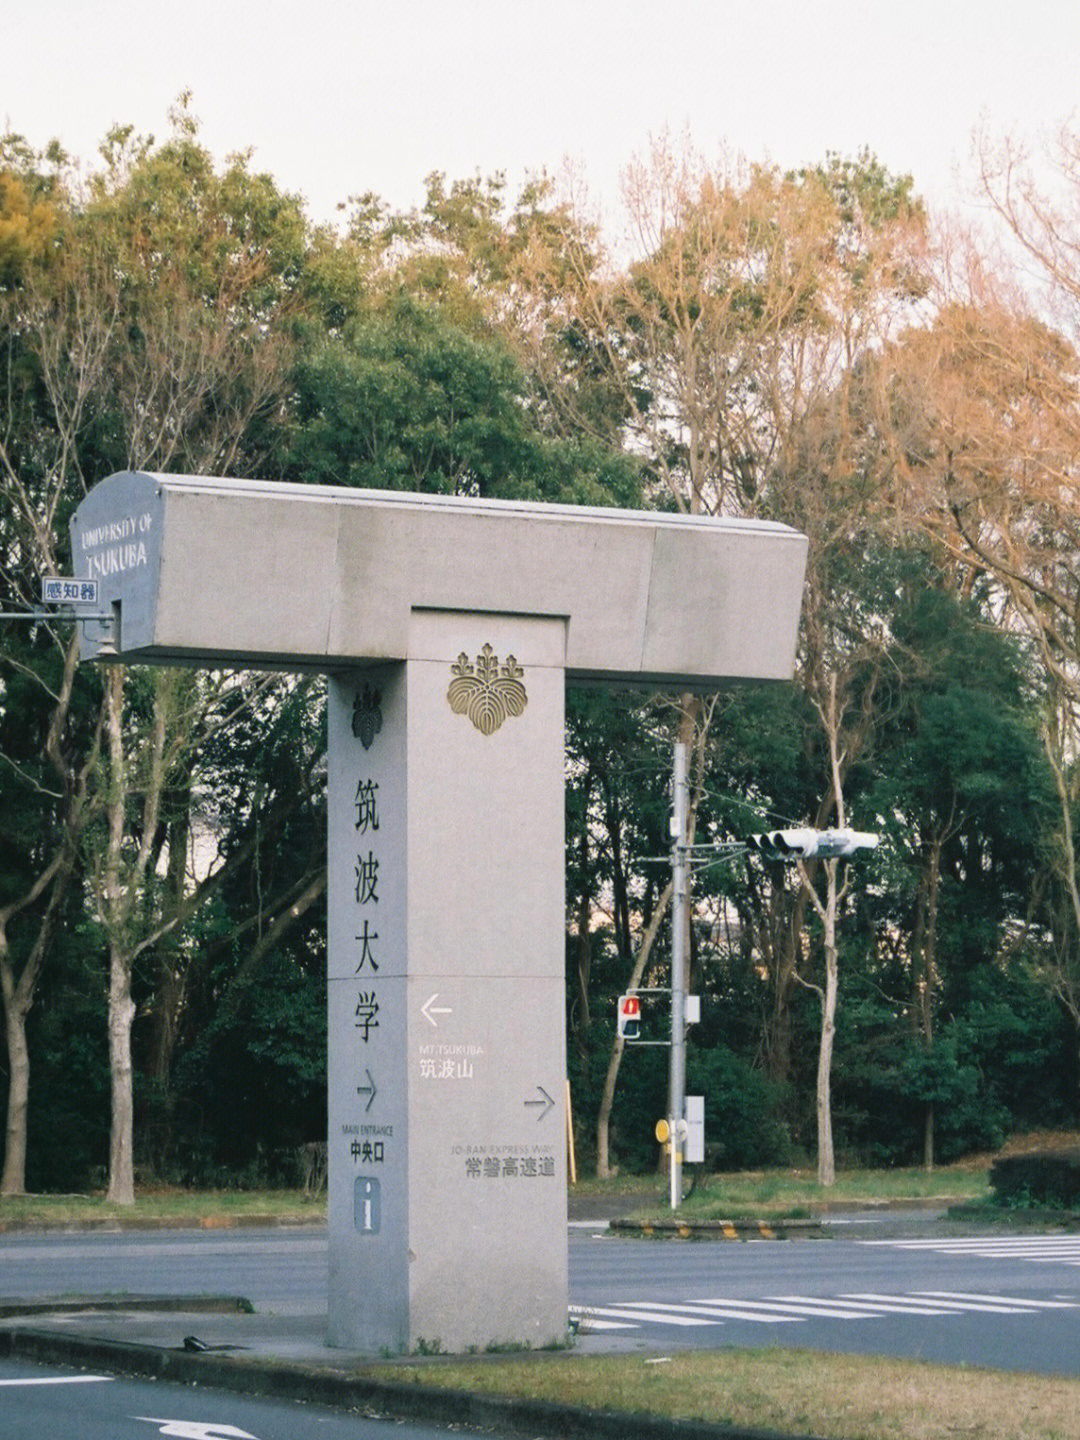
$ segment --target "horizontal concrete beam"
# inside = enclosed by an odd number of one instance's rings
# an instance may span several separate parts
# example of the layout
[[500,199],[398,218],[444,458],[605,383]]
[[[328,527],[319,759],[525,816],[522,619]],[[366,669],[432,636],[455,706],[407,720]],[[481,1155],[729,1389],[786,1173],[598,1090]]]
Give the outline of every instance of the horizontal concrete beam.
[[[118,607],[117,649],[126,660],[324,670],[371,661],[409,659],[410,613],[429,609],[561,617],[568,621],[565,666],[571,679],[638,685],[708,686],[735,679],[788,679],[792,675],[806,553],[806,538],[785,526],[761,522],[122,471],[98,484],[71,520],[75,575],[98,578],[103,608]],[[105,627],[86,622],[83,657],[96,655]]]

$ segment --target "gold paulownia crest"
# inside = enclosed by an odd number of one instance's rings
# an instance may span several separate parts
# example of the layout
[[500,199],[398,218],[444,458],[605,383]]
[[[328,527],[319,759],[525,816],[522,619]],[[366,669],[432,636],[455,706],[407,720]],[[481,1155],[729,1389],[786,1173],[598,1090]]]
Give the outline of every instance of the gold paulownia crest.
[[494,733],[508,717],[521,716],[527,704],[527,695],[522,679],[524,672],[513,655],[508,655],[502,667],[490,644],[485,644],[473,667],[464,651],[450,667],[454,676],[447,693],[447,699],[454,713],[467,715],[477,729],[486,736]]

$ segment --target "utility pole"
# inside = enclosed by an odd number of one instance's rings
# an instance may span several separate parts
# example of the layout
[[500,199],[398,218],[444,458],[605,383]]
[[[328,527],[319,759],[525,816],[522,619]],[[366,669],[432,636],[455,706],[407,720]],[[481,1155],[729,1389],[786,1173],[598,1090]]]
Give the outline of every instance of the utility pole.
[[686,1012],[687,959],[686,950],[690,868],[687,830],[689,809],[688,746],[676,741],[674,752],[673,807],[671,823],[672,857],[671,1035],[669,1073],[668,1123],[670,1151],[670,1205],[674,1211],[682,1201],[682,1161],[685,1138]]

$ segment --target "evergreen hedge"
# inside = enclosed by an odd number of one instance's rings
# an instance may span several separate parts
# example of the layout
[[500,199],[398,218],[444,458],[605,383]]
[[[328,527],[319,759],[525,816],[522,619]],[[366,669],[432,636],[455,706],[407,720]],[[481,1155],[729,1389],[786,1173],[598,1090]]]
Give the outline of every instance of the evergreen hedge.
[[1011,1207],[1029,1207],[1042,1206],[1059,1209],[1080,1209],[1080,1150],[1003,1157],[994,1162],[990,1172],[990,1184],[996,1204]]

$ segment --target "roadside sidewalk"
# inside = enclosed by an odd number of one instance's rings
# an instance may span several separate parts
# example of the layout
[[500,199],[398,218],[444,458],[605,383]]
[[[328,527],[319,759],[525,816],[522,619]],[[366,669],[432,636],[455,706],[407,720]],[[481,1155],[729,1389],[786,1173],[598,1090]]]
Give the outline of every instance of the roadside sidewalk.
[[[771,1431],[584,1408],[546,1402],[503,1399],[409,1380],[408,1370],[418,1365],[438,1366],[440,1357],[402,1361],[402,1381],[371,1380],[355,1374],[360,1359],[325,1346],[325,1322],[316,1318],[172,1308],[149,1311],[127,1307],[120,1296],[111,1309],[91,1300],[86,1310],[0,1321],[0,1357],[82,1368],[360,1411],[369,1416],[557,1440],[742,1440],[814,1440],[813,1436],[783,1435]],[[540,1365],[553,1356],[548,1352],[531,1352],[531,1358]],[[188,1336],[209,1348],[184,1348]],[[575,1346],[576,1353],[589,1353],[585,1338]],[[498,1364],[502,1356],[489,1356],[485,1363]]]

